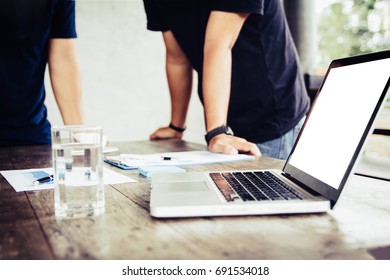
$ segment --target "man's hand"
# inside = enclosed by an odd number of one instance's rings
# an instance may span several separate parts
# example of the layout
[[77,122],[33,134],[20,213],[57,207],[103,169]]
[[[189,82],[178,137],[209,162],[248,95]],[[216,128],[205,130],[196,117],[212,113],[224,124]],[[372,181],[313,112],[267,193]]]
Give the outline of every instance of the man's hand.
[[230,135],[225,134],[221,134],[212,138],[208,146],[209,152],[228,154],[232,154],[245,153],[251,155],[258,156],[262,156],[256,144],[249,142],[242,138]]
[[182,139],[183,135],[183,132],[179,132],[172,129],[168,127],[160,127],[160,128],[150,135],[150,140],[156,140],[171,139],[175,138],[178,139]]

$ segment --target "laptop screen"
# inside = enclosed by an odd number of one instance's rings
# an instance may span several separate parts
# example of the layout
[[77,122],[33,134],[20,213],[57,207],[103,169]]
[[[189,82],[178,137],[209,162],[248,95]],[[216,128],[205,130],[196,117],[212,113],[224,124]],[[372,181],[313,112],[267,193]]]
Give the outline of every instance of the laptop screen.
[[290,173],[300,181],[329,198],[330,196],[336,199],[345,183],[368,132],[387,91],[390,74],[390,52],[382,52],[379,56],[374,54],[338,60],[333,61],[329,68],[303,129],[285,167],[285,172]]

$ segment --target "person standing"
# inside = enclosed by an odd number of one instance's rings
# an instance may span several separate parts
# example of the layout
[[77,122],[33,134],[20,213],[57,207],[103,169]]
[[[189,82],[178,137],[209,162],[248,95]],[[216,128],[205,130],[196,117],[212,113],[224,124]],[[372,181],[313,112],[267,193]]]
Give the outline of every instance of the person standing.
[[0,146],[51,144],[50,124],[47,118],[47,109],[44,103],[46,94],[44,83],[44,78],[47,64],[49,71],[51,84],[64,124],[69,125],[83,124],[80,70],[76,54],[75,39],[77,37],[75,23],[75,1],[63,0],[1,0],[0,6]]
[[229,154],[246,153],[274,157],[282,159],[287,158],[311,104],[306,92],[297,54],[286,20],[283,8],[280,0],[164,0],[143,0],[147,18],[147,29],[162,32],[166,50],[166,69],[171,101],[171,120],[168,126],[159,128],[150,136],[150,140],[174,138],[182,138],[185,129],[187,111],[191,93],[193,68],[198,74],[198,92],[204,107],[207,132],[205,136],[210,151]]

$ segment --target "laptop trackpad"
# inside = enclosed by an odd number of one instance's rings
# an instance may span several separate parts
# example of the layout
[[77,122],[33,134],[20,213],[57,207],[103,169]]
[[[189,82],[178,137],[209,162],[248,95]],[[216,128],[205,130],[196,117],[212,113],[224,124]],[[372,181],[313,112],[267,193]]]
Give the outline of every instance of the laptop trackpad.
[[209,189],[205,181],[187,181],[179,182],[181,181],[177,181],[173,182],[159,182],[158,187],[156,190],[164,192],[196,192],[209,191]]

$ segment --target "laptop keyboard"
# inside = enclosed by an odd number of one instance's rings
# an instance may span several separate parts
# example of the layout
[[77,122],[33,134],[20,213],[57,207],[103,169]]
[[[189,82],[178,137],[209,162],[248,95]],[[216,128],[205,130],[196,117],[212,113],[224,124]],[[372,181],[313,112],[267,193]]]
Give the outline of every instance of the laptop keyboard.
[[212,179],[228,202],[231,202],[239,198],[244,201],[280,200],[303,199],[302,195],[288,185],[272,173],[267,171],[261,171],[257,172],[213,172],[209,174]]

